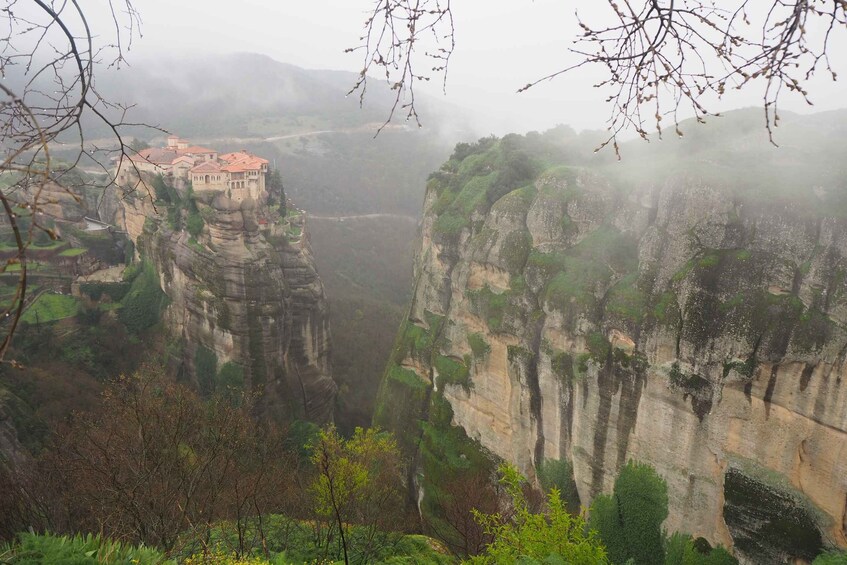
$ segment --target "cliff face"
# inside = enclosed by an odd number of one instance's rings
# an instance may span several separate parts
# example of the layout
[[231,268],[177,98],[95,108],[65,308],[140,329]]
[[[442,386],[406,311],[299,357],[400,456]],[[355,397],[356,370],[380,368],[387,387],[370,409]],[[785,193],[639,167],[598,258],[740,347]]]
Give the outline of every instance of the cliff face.
[[767,182],[742,192],[733,182],[685,171],[655,182],[621,182],[589,169],[557,165],[556,145],[539,152],[537,139],[512,137],[460,149],[428,183],[413,301],[383,386],[378,422],[398,431],[407,450],[426,444],[429,431],[418,433],[402,410],[430,420],[435,398],[448,401],[454,424],[492,453],[514,463],[530,476],[543,459],[569,460],[582,504],[587,506],[597,493],[610,491],[619,469],[630,459],[650,463],[667,480],[670,499],[669,531],[681,530],[733,548],[745,560],[767,563],[813,558],[823,545],[847,546],[847,386],[843,384],[847,346],[847,220],[839,212],[843,185],[808,185],[780,194]]
[[321,281],[316,272],[305,231],[293,238],[277,220],[266,221],[268,211],[252,201],[235,202],[221,195],[198,196],[196,204],[205,224],[196,239],[185,230],[174,230],[170,219],[166,221],[167,210],[154,210],[145,196],[125,199],[116,211],[118,225],[124,226],[143,258],[153,263],[170,302],[163,315],[173,360],[202,388],[214,388],[216,377],[224,384],[242,380],[246,388],[263,389],[262,405],[270,415],[285,419],[303,418],[317,422],[331,421],[336,388],[330,373],[328,308]]

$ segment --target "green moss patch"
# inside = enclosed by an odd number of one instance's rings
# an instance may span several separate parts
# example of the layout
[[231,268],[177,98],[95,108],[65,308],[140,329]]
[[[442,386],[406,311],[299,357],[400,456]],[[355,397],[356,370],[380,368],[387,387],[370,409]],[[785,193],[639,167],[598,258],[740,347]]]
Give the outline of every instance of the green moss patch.
[[[549,279],[543,297],[550,306],[562,309],[572,302],[583,308],[589,308],[596,304],[596,291],[607,285],[613,276],[633,272],[637,267],[637,249],[634,242],[610,226],[603,226],[594,231],[578,244],[563,253],[546,253],[531,252],[527,260],[528,264],[540,270]],[[634,279],[627,279],[630,284],[622,286],[617,306],[628,315],[633,315],[638,304],[643,306],[644,297],[636,296]]]
[[592,332],[586,336],[586,346],[591,357],[600,363],[605,362],[611,350],[611,344],[602,332]]
[[466,364],[455,360],[449,357],[441,355],[436,355],[433,361],[433,365],[437,373],[437,377],[440,384],[453,384],[461,386],[466,390],[470,388],[471,384],[469,370]]
[[424,389],[428,387],[427,382],[420,378],[414,370],[404,368],[398,365],[392,365],[387,372],[387,378],[410,388]]
[[139,267],[128,274],[129,268],[124,273],[125,278],[132,277],[131,287],[121,301],[123,307],[120,312],[120,318],[130,332],[137,334],[151,327],[160,320],[161,315],[168,303],[168,297],[161,289],[158,276],[152,264],[148,262],[142,262]]
[[481,333],[472,333],[467,336],[468,343],[471,349],[474,359],[481,360],[490,352],[490,347]]
[[618,317],[637,324],[641,322],[647,308],[648,295],[638,287],[639,277],[637,272],[632,272],[620,280],[610,291],[606,304],[606,311]]
[[497,332],[502,330],[508,304],[508,294],[504,293],[494,293],[487,285],[481,289],[473,291],[468,291],[467,294],[476,313],[485,320],[490,330]]
[[564,383],[572,382],[575,378],[573,357],[568,353],[560,351],[556,351],[550,358],[551,368],[554,374]]
[[466,218],[454,210],[449,210],[437,218],[433,225],[433,232],[445,236],[456,236],[464,229],[470,226],[470,221]]
[[528,258],[532,245],[532,238],[528,231],[512,231],[506,235],[501,246],[500,251],[501,256],[505,263],[507,270],[511,273],[516,274],[522,272]]

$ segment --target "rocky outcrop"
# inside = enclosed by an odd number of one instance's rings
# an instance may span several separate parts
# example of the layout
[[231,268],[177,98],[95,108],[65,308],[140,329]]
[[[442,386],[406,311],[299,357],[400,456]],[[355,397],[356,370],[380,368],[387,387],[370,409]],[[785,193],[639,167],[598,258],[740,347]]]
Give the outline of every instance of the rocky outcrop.
[[[220,194],[198,197],[196,204],[205,222],[202,231],[195,239],[185,230],[173,229],[174,212],[160,206],[155,211],[146,196],[137,194],[124,199],[116,220],[136,243],[140,256],[154,264],[170,303],[164,313],[164,324],[169,337],[172,362],[202,389],[231,384],[230,380],[243,381],[246,387],[262,391],[261,404],[269,415],[285,420],[304,419],[324,423],[332,419],[336,386],[330,374],[328,307],[321,280],[315,270],[306,232],[291,238],[280,224],[266,219],[267,210],[254,201],[235,202]],[[228,382],[215,383],[216,377]]]
[[512,137],[461,148],[428,184],[412,305],[383,385],[377,422],[399,431],[404,447],[414,450],[427,442],[432,424],[417,433],[392,404],[426,420],[436,398],[448,401],[454,424],[496,456],[515,463],[529,476],[543,459],[569,460],[582,504],[588,506],[596,494],[610,491],[619,469],[630,459],[650,463],[668,482],[670,501],[669,531],[684,531],[733,548],[744,561],[771,563],[813,558],[823,546],[847,546],[847,330],[847,220],[825,196],[808,206],[813,181],[786,196],[767,184],[743,191],[728,176],[723,182],[705,181],[694,173],[677,173],[656,182],[613,182],[599,172],[556,164],[556,146],[547,146],[540,158],[537,139]]

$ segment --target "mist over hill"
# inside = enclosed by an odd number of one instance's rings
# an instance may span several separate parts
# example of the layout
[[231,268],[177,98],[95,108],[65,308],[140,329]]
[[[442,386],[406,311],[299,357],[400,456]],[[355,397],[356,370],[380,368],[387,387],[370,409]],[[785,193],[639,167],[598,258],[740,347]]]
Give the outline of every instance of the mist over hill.
[[[132,105],[131,120],[158,126],[198,143],[224,151],[246,150],[270,160],[271,167],[280,171],[287,196],[310,215],[308,227],[317,265],[331,304],[334,377],[342,388],[338,419],[340,426],[368,425],[374,396],[411,288],[413,243],[427,176],[448,157],[456,140],[477,138],[465,129],[463,116],[451,107],[424,98],[419,101],[426,116],[425,128],[399,119],[375,135],[393,105],[393,92],[377,81],[371,83],[361,108],[358,94],[346,95],[357,79],[356,73],[305,69],[260,55],[243,53],[222,56],[185,58],[178,55],[135,61],[131,67],[99,75],[97,87],[105,98]],[[148,128],[130,128],[131,133],[154,146],[164,143],[164,133]],[[109,134],[94,124],[90,136]]]

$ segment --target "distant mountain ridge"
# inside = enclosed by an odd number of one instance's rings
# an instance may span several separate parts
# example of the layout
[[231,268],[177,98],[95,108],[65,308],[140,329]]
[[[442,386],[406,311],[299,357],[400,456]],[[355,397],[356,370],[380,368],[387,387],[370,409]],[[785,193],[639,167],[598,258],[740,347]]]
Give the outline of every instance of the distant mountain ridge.
[[[297,126],[296,119],[300,117],[301,125],[312,123],[320,129],[354,127],[387,119],[395,95],[382,82],[375,80],[368,85],[367,95],[361,108],[358,93],[347,95],[359,76],[351,71],[311,70],[274,60],[268,56],[250,53],[236,53],[215,56],[192,56],[168,55],[135,61],[129,68],[103,70],[97,75],[96,86],[107,100],[134,105],[130,112],[131,121],[160,126],[167,130],[187,136],[203,136],[218,135],[247,136],[269,133],[268,127],[280,126],[286,118],[285,126]],[[423,100],[422,104],[432,106],[430,102]]]

